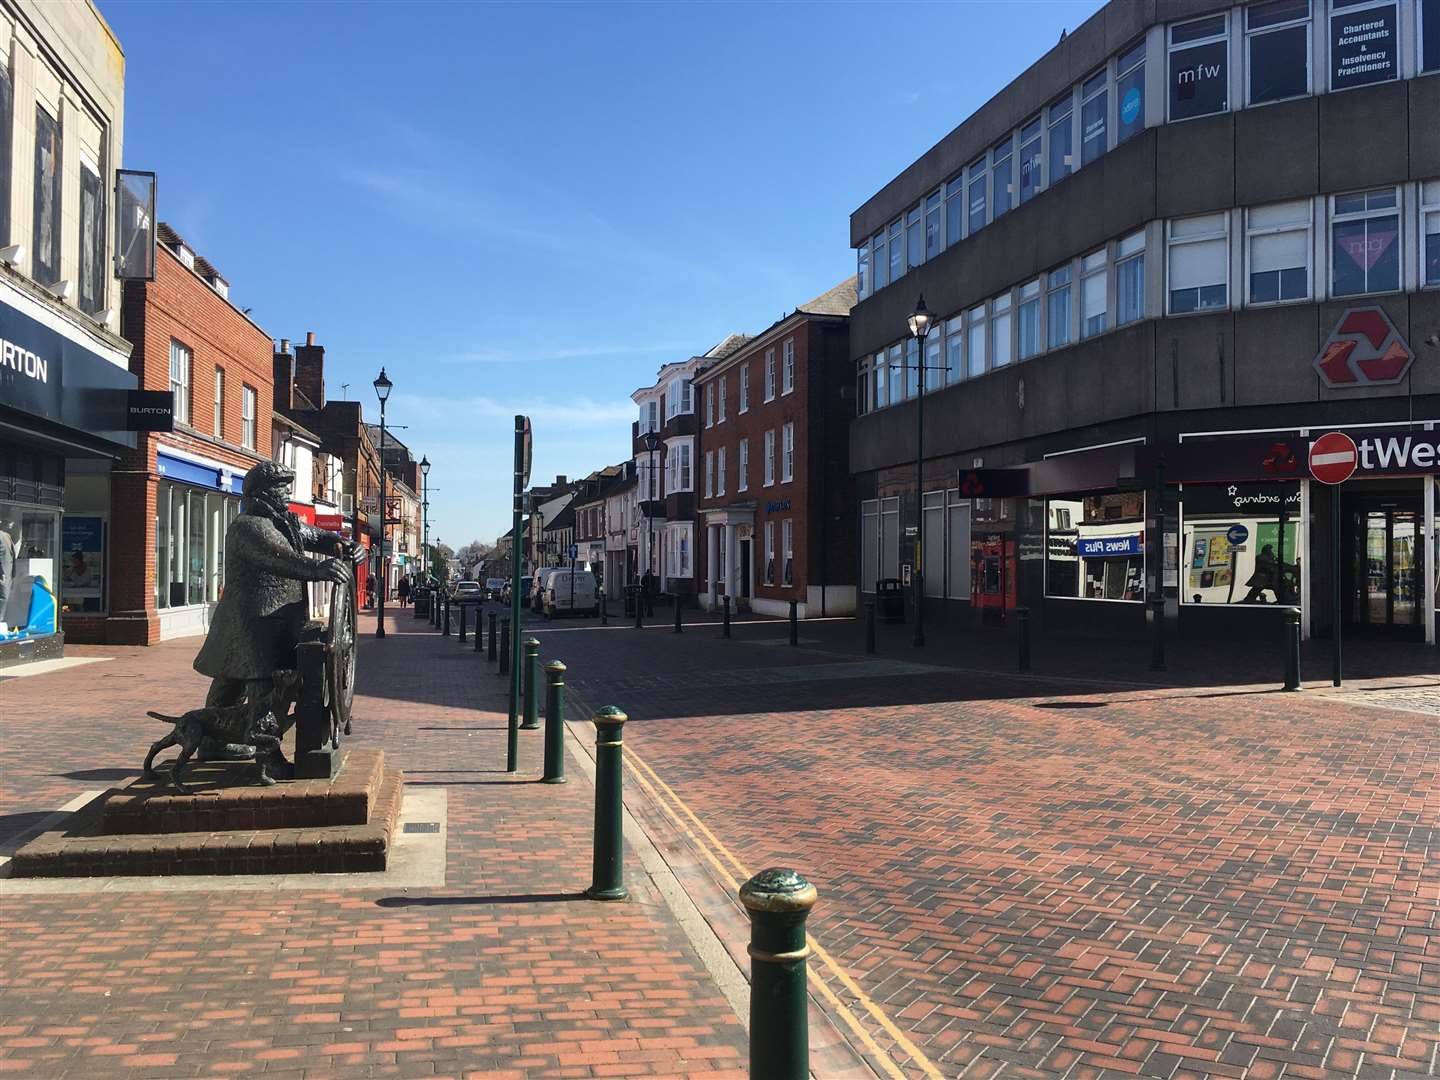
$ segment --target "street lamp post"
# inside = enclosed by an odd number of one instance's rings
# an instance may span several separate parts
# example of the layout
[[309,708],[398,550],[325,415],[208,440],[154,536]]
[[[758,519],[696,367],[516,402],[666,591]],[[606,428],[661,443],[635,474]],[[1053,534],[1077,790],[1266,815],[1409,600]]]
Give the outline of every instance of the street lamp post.
[[[658,483],[655,472],[655,456],[660,440],[659,433],[653,430],[645,433],[644,440],[649,456],[648,460],[647,495],[653,496],[646,501],[653,501],[653,497],[658,494]],[[653,509],[647,510],[647,554],[646,569],[652,576],[652,583],[656,578],[654,562]]]
[[381,581],[377,590],[378,603],[376,637],[385,638],[385,601],[388,584],[388,568],[386,546],[386,500],[385,489],[386,403],[393,386],[383,368],[373,384],[380,404],[380,464],[379,504],[381,551],[380,556]]
[[916,508],[916,527],[913,583],[915,611],[913,645],[919,648],[925,644],[923,621],[923,457],[923,404],[925,388],[925,340],[933,325],[934,316],[926,307],[922,294],[913,313],[907,319],[910,332],[917,343],[917,371],[918,381],[917,406]]
[[422,476],[422,544],[421,574],[427,574],[429,567],[428,534],[428,474],[431,467],[427,455],[422,458],[419,468]]

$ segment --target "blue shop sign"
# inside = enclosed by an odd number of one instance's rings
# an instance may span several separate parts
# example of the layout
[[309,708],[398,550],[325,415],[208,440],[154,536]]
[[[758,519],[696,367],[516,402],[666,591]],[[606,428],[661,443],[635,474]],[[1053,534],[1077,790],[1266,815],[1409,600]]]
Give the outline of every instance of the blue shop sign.
[[787,511],[791,508],[791,501],[788,497],[783,499],[770,501],[766,503],[765,509],[766,513],[775,513]]
[[200,464],[168,454],[163,451],[157,451],[157,473],[166,479],[233,494],[242,494],[243,474]]
[[1118,537],[1081,538],[1078,542],[1078,554],[1084,557],[1121,557],[1141,554],[1143,550],[1141,536],[1136,534]]

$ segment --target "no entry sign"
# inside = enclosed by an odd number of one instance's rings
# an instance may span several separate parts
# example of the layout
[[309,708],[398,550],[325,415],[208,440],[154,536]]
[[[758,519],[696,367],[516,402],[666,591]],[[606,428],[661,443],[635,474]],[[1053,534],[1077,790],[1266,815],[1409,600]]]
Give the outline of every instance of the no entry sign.
[[1309,452],[1309,466],[1311,475],[1318,481],[1331,485],[1341,484],[1351,476],[1357,468],[1358,454],[1355,442],[1344,432],[1331,432],[1321,436],[1312,443]]

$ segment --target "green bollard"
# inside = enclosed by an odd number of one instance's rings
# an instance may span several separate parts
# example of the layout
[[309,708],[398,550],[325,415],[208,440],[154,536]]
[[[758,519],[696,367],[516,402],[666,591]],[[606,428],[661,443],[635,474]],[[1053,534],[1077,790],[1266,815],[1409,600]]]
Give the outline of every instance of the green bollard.
[[805,925],[818,894],[814,886],[792,869],[773,868],[762,871],[743,885],[738,894],[751,919],[750,1076],[770,1080],[806,1080],[809,1076],[807,958],[810,954]]
[[566,668],[562,661],[554,660],[545,665],[544,671],[547,682],[546,716],[544,746],[543,783],[558,784],[566,782],[564,763],[564,679]]
[[499,663],[497,675],[502,676],[508,675],[510,671],[511,649],[510,618],[501,619],[501,635]]
[[628,717],[617,706],[605,706],[591,718],[597,730],[596,753],[596,791],[592,883],[585,893],[590,899],[606,901],[626,899],[628,895],[623,878],[622,728]]
[[539,658],[540,642],[533,637],[527,639],[522,643],[523,663],[523,720],[520,726],[522,730],[534,730],[540,727],[537,714],[537,683],[539,679]]

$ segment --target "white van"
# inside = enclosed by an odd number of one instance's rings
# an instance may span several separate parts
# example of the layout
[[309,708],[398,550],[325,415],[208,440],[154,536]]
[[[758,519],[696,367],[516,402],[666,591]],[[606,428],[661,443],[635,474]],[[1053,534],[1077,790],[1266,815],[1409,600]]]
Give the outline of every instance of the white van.
[[527,604],[533,612],[538,613],[543,611],[545,592],[545,584],[550,576],[560,571],[560,567],[543,567],[536,570],[532,576],[530,593],[526,599]]
[[547,618],[568,614],[599,616],[597,583],[594,574],[587,570],[562,569],[548,576],[544,587],[543,610]]

